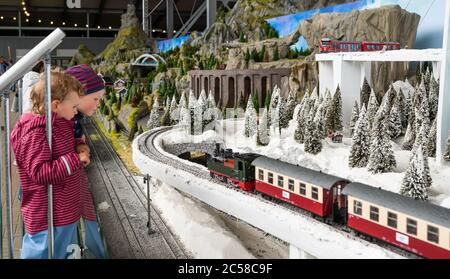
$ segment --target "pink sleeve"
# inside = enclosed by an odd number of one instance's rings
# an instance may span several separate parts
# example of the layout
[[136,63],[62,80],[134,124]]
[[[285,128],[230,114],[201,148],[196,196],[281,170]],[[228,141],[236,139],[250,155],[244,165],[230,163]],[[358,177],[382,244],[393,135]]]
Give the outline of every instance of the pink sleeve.
[[34,182],[45,185],[58,183],[82,167],[82,164],[77,153],[74,151],[64,155],[55,160],[52,160],[50,151],[44,129],[40,130],[37,130],[28,136],[27,140],[23,141],[20,154],[24,166],[28,172],[30,177]]

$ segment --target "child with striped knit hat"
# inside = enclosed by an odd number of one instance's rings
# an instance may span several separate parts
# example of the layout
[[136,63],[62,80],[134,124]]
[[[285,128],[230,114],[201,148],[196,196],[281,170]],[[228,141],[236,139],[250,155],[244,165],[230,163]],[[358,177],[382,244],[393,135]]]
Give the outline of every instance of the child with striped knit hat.
[[[86,116],[92,116],[97,109],[101,98],[105,93],[105,84],[102,78],[98,76],[94,70],[89,65],[76,65],[65,70],[66,74],[71,76],[78,80],[83,86],[85,94],[80,97],[80,103],[78,107],[78,113],[74,118],[75,126],[74,131],[74,135],[77,142],[77,148],[78,152],[90,152],[89,148],[85,143],[85,139],[80,121]],[[97,221],[94,203],[92,197],[86,172],[83,169],[81,179],[81,212],[85,227],[85,236],[87,252],[92,256],[96,258],[106,258],[105,248],[99,232],[99,226]]]

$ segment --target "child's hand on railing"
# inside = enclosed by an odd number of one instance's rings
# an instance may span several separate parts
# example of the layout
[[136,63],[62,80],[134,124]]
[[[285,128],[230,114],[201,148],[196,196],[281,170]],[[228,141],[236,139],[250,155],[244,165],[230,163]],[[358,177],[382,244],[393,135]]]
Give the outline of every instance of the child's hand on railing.
[[88,145],[86,144],[80,144],[76,146],[76,152],[79,153],[85,152],[90,154],[90,149]]
[[82,152],[80,153],[79,154],[80,160],[83,164],[84,167],[88,166],[90,163],[90,154],[87,152]]

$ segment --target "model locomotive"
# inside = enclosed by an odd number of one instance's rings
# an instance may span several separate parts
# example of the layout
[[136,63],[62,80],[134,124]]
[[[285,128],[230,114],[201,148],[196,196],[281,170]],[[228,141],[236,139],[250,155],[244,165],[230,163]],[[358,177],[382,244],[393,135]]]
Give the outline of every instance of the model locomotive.
[[217,146],[213,156],[207,159],[207,165],[211,176],[233,184],[245,191],[259,193],[290,204],[303,209],[318,217],[328,223],[344,224],[356,233],[375,238],[426,258],[450,258],[450,209],[413,199],[388,191],[310,169],[253,153],[233,153],[231,149],[224,150]]

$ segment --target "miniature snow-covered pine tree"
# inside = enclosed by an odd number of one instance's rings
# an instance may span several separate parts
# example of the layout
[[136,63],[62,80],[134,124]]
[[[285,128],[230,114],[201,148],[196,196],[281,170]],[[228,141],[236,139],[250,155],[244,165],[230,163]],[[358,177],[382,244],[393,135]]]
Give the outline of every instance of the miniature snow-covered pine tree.
[[429,99],[430,117],[431,120],[435,119],[437,115],[438,109],[439,89],[439,85],[434,77],[432,77],[430,83]]
[[324,111],[324,102],[322,102],[319,106],[316,112],[316,114],[314,120],[314,121],[316,124],[320,140],[321,139],[325,139],[327,136],[324,120],[325,116]]
[[367,109],[368,122],[369,126],[369,130],[371,130],[373,126],[373,122],[377,113],[378,109],[379,109],[379,105],[375,92],[372,90],[370,94],[369,103]]
[[359,106],[357,101],[355,101],[352,112],[350,122],[350,131],[351,135],[353,135],[355,126],[357,121],[358,121],[359,115]]
[[281,132],[280,123],[280,101],[279,101],[276,108],[272,110],[272,115],[271,128],[271,132],[273,136],[280,136]]
[[198,104],[197,105],[197,106],[193,108],[193,121],[194,121],[193,125],[194,131],[194,135],[199,135],[203,133],[203,114],[202,105]]
[[431,78],[431,73],[428,67],[425,73],[422,77],[422,81],[424,82],[425,87],[426,97],[428,97],[430,88]]
[[397,96],[396,101],[398,102],[400,118],[402,124],[402,128],[406,128],[407,124],[407,119],[405,115],[405,97],[403,92],[401,88],[400,88],[398,93],[397,91]]
[[289,93],[288,98],[286,104],[286,113],[284,114],[285,116],[288,120],[288,122],[293,119],[294,115],[294,111],[297,104],[296,98],[296,94],[295,92],[291,90]]
[[343,126],[342,121],[342,103],[341,92],[339,86],[338,86],[332,100],[331,104],[327,110],[326,118],[325,123],[328,133],[332,133],[337,131],[341,131]]
[[419,130],[418,134],[416,136],[416,140],[412,149],[412,153],[414,153],[418,152],[419,147],[423,147],[421,149],[423,153],[423,157],[425,172],[426,176],[425,177],[427,182],[427,186],[432,184],[432,179],[430,173],[428,161],[429,156],[427,147],[428,143],[429,135],[430,128],[428,123],[424,122]]
[[387,118],[388,124],[388,133],[391,139],[394,139],[400,136],[402,132],[402,126],[401,119],[399,111],[399,98],[396,98],[393,105],[388,120]]
[[251,137],[256,134],[257,130],[257,122],[256,111],[253,105],[252,99],[250,96],[247,103],[247,107],[245,113],[245,124],[244,133],[246,137]]
[[361,108],[364,104],[365,105],[367,109],[370,97],[370,95],[372,90],[365,76],[364,79],[360,94],[360,100]]
[[276,109],[278,105],[279,100],[281,91],[280,90],[277,86],[275,86],[271,96],[268,112],[268,125],[270,126],[272,125],[272,121],[275,116],[274,112]]
[[186,98],[186,94],[185,91],[183,91],[181,96],[179,102],[178,106],[181,108],[185,108],[187,109],[188,107]]
[[289,126],[289,122],[291,119],[286,108],[287,104],[285,98],[281,96],[280,95],[279,101],[279,105],[278,103],[279,108],[278,108],[280,120],[280,129],[284,129],[288,127]]
[[369,159],[370,151],[370,144],[369,125],[366,110],[363,104],[359,117],[358,121],[356,123],[355,130],[353,134],[351,147],[350,150],[349,163],[349,167],[353,168],[355,167],[359,168],[366,167]]
[[296,121],[297,122],[297,126],[294,135],[294,139],[299,143],[304,143],[306,122],[307,118],[309,114],[310,108],[309,96],[306,93],[302,102],[303,103],[302,107],[298,113]]
[[191,114],[189,109],[185,108],[181,108],[180,113],[180,123],[186,132],[187,134],[191,134],[192,128],[192,119]]
[[414,144],[415,140],[415,133],[414,120],[413,123],[409,123],[406,130],[404,140],[402,144],[402,149],[405,150],[411,150]]
[[437,119],[435,118],[429,134],[428,136],[427,145],[428,156],[431,157],[436,157],[436,146],[437,128]]
[[174,95],[170,104],[169,115],[170,113],[170,125],[176,125],[180,120],[180,110],[178,107],[175,94]]
[[306,126],[304,149],[306,153],[317,154],[322,150],[322,143],[315,123],[313,119],[314,117],[313,112],[311,112],[311,114],[308,118],[308,120]]
[[443,156],[443,159],[446,161],[450,161],[450,133],[449,131],[447,142],[446,150]]
[[400,190],[400,194],[413,198],[417,200],[428,200],[428,189],[430,186],[427,181],[426,176],[425,164],[423,155],[422,146],[419,146],[417,152],[413,153],[412,157],[409,164],[408,168],[403,179],[402,186]]
[[205,122],[205,126],[206,126],[217,119],[218,119],[219,115],[220,115],[216,106],[214,96],[210,90],[207,101],[207,107],[206,111],[203,116]]
[[406,128],[410,122],[411,111],[412,105],[412,98],[410,93],[408,91],[408,93],[405,100],[404,107],[404,121],[406,121],[402,124],[405,125],[402,127]]
[[160,126],[160,110],[158,98],[156,98],[153,104],[153,106],[151,112],[150,117],[147,123],[147,128],[150,130],[156,128]]
[[375,126],[372,130],[371,140],[370,153],[368,164],[368,170],[373,173],[379,173],[390,172],[396,167],[396,163],[395,158],[390,141],[389,136],[386,131],[387,128],[384,121],[378,121],[374,124]]
[[202,90],[198,100],[198,104],[200,107],[200,111],[202,118],[202,132],[209,121],[205,120],[205,116],[208,106],[208,104],[206,94],[204,90]]
[[160,126],[169,126],[171,124],[170,113],[170,106],[166,106],[166,107],[162,116],[160,120]]
[[258,127],[257,141],[257,145],[265,146],[269,144],[270,140],[268,126],[268,111],[265,109],[264,108],[262,116],[260,120],[260,123]]
[[198,122],[199,112],[201,115],[201,109],[198,103],[197,99],[192,90],[190,90],[188,106],[189,116],[190,114],[190,120],[188,121],[190,125],[189,130],[191,135],[194,135],[199,133],[199,125],[201,126],[201,122],[200,125]]

